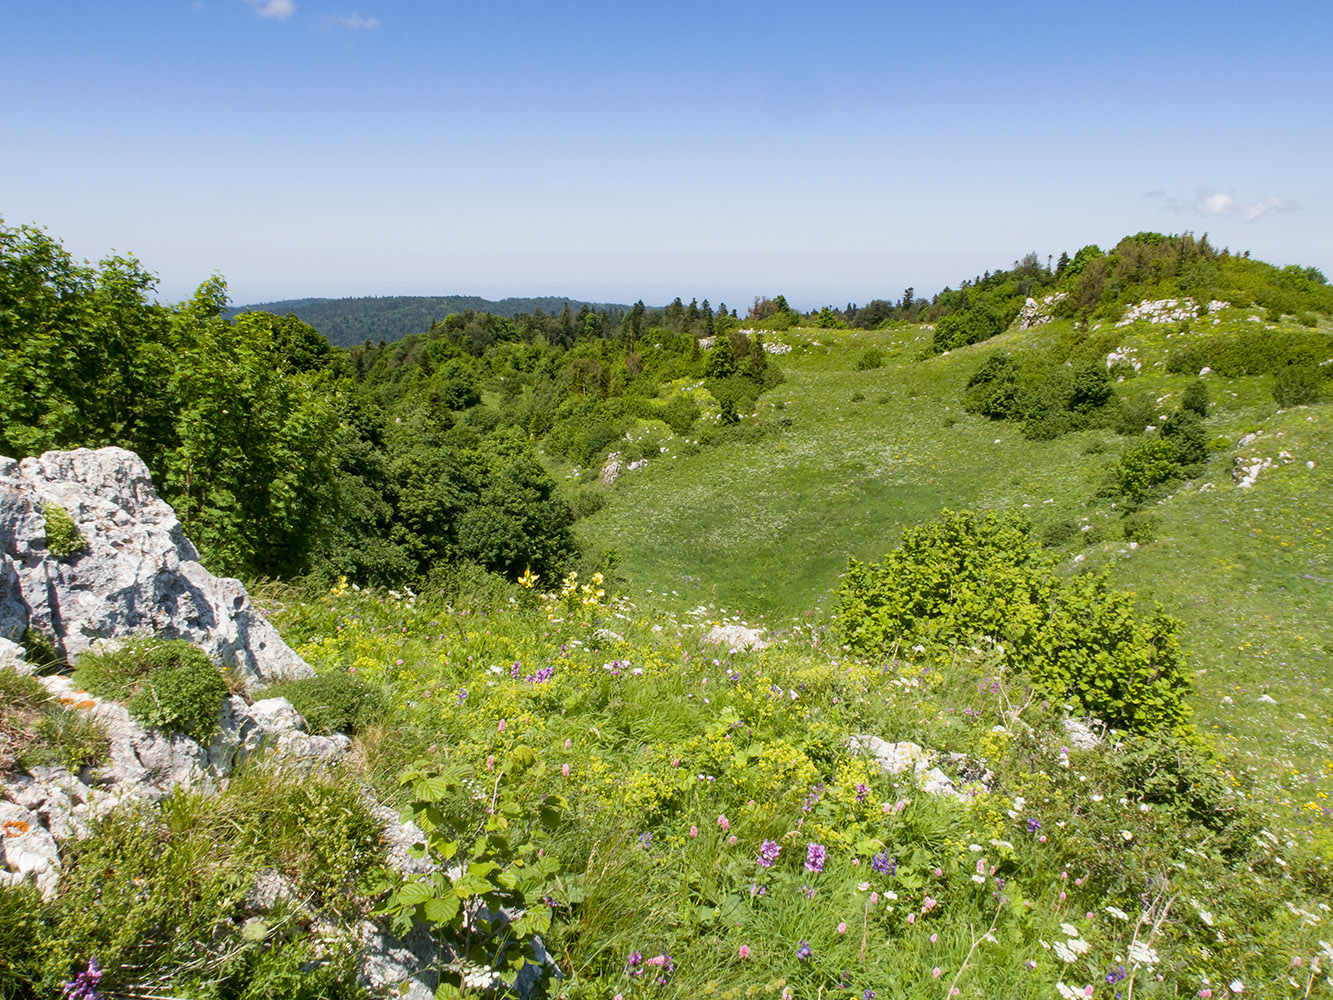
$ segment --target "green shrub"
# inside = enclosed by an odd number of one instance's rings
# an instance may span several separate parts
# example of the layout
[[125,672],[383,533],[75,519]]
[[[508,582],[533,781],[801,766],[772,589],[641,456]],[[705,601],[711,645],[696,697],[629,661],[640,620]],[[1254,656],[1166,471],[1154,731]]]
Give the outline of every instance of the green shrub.
[[1202,419],[1207,417],[1210,404],[1210,397],[1207,386],[1202,379],[1196,379],[1187,386],[1182,395],[1181,402],[1181,409],[1195,414]]
[[219,670],[205,656],[202,663],[192,661],[154,671],[144,680],[127,704],[130,711],[142,725],[189,736],[201,742],[207,742],[217,725],[223,700],[228,696],[228,688]]
[[1081,531],[1084,546],[1092,546],[1109,540],[1110,534],[1106,526],[1100,523],[1093,523],[1085,529]]
[[1191,466],[1206,461],[1208,452],[1207,438],[1199,417],[1194,411],[1181,408],[1170,415],[1162,428],[1162,437],[1174,444],[1177,450],[1177,462],[1183,466]]
[[380,689],[370,687],[350,674],[338,672],[281,682],[265,689],[264,697],[286,697],[306,721],[311,733],[356,733],[383,715],[388,708],[388,700]]
[[1042,534],[1042,543],[1048,548],[1057,548],[1064,545],[1079,534],[1079,526],[1075,521],[1066,519],[1051,523],[1044,528]]
[[1110,373],[1102,362],[1092,362],[1079,369],[1074,375],[1068,405],[1071,410],[1081,413],[1087,413],[1106,404],[1113,396]]
[[34,678],[7,668],[0,671],[0,775],[18,765],[26,764],[38,737],[37,728],[43,711],[50,703],[50,698],[44,687]]
[[1126,541],[1141,544],[1147,544],[1155,541],[1160,523],[1160,518],[1153,514],[1139,511],[1126,515],[1122,522],[1122,529]]
[[869,347],[865,349],[855,365],[856,370],[860,371],[873,370],[883,367],[885,362],[883,353],[878,347]]
[[45,523],[46,547],[51,554],[58,558],[63,558],[87,549],[88,543],[86,539],[79,531],[73,519],[65,508],[51,503],[43,503],[43,512]]
[[1135,395],[1121,398],[1113,425],[1117,433],[1123,437],[1136,437],[1144,432],[1144,428],[1157,423],[1157,404],[1150,392],[1140,392]]
[[52,638],[41,631],[30,627],[24,633],[19,641],[24,650],[27,663],[37,668],[38,672],[45,674],[63,669],[66,665]]
[[1179,479],[1181,475],[1180,452],[1175,442],[1167,438],[1157,437],[1139,442],[1127,450],[1111,472],[1112,484],[1116,493],[1136,503],[1141,503],[1153,489]]
[[1110,589],[1104,574],[1060,578],[1030,539],[1028,524],[1010,515],[943,512],[940,519],[906,530],[900,546],[875,567],[852,560],[838,592],[834,625],[840,639],[861,656],[882,657],[917,644],[955,649],[985,634],[1001,642],[1011,663],[1021,664],[1037,687],[1060,699],[1068,699],[1116,727],[1142,733],[1185,726],[1188,683],[1176,637],[1181,624],[1156,609],[1146,613],[1137,608],[1130,593]]
[[1316,365],[1305,365],[1291,364],[1280,369],[1275,373],[1272,395],[1280,407],[1285,407],[1318,402],[1322,395],[1322,377]]
[[574,521],[581,520],[594,514],[603,508],[606,503],[605,493],[595,488],[589,487],[582,487],[571,491],[568,498]]
[[701,410],[691,395],[677,394],[672,396],[661,409],[661,419],[678,435],[687,435],[701,414]]
[[125,702],[131,699],[148,676],[160,670],[192,664],[201,670],[212,665],[204,651],[184,640],[165,640],[144,636],[130,639],[113,649],[105,651],[88,651],[79,656],[73,678],[77,685],[99,697]]

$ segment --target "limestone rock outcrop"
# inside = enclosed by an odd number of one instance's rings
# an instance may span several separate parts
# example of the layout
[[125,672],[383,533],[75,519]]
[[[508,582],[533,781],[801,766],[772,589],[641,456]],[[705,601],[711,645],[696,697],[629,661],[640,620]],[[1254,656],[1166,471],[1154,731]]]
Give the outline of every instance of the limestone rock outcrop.
[[[146,466],[133,452],[112,447],[95,450],[54,451],[20,462],[0,457],[0,639],[19,640],[29,628],[46,636],[61,657],[71,660],[97,640],[145,632],[189,641],[203,648],[216,662],[233,664],[249,687],[259,687],[279,679],[310,676],[313,672],[254,607],[239,580],[216,577],[205,569],[170,506],[156,495]],[[45,509],[58,507],[67,513],[85,542],[83,549],[58,558],[48,547]]]

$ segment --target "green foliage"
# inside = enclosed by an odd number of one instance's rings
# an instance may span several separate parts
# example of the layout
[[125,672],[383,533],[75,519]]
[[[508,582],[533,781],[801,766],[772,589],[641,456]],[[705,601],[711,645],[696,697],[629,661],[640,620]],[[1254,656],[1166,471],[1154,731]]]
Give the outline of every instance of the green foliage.
[[1323,396],[1323,376],[1316,366],[1308,364],[1290,364],[1275,371],[1272,393],[1274,399],[1281,407],[1287,407],[1318,402]]
[[1087,413],[1103,406],[1112,398],[1113,394],[1110,375],[1106,366],[1094,360],[1076,371],[1073,378],[1068,408],[1078,413]]
[[1207,436],[1200,418],[1194,411],[1182,407],[1170,415],[1162,428],[1162,438],[1173,443],[1177,450],[1177,461],[1182,466],[1193,466],[1206,460],[1208,452]]
[[884,358],[883,353],[878,347],[867,347],[863,352],[856,364],[856,370],[861,371],[874,370],[883,367],[884,363]]
[[58,505],[50,503],[43,503],[43,511],[45,526],[46,547],[57,559],[63,559],[77,552],[87,549],[88,543],[66,509]]
[[1049,524],[1042,530],[1042,544],[1050,548],[1058,548],[1068,543],[1080,533],[1077,522],[1067,519],[1063,519]]
[[1017,312],[1017,307],[1007,310],[983,298],[964,311],[946,316],[936,323],[931,346],[938,353],[948,350],[952,350],[988,339],[1002,332],[1012,321]]
[[350,673],[330,672],[313,677],[279,682],[269,686],[264,693],[265,697],[286,697],[303,717],[312,733],[359,733],[384,716],[390,706],[384,692],[365,683]]
[[1211,401],[1210,396],[1206,383],[1201,379],[1196,379],[1186,386],[1181,398],[1181,410],[1192,412],[1201,419],[1207,417]]
[[206,743],[217,723],[222,703],[228,692],[226,683],[218,669],[201,649],[183,640],[163,640],[137,637],[110,651],[86,652],[79,657],[74,675],[74,682],[97,696],[125,702],[132,713],[142,724],[188,735]]
[[41,980],[43,958],[42,944],[46,922],[41,896],[33,885],[25,884],[14,886],[0,883],[0,1000],[29,1000],[33,995],[33,985]]
[[1156,540],[1161,521],[1160,517],[1149,512],[1137,511],[1126,515],[1122,522],[1123,533],[1126,541],[1141,544],[1147,544]]
[[1231,378],[1247,375],[1273,374],[1288,366],[1315,366],[1333,356],[1333,338],[1326,333],[1283,329],[1272,331],[1255,329],[1234,333],[1226,333],[1200,338],[1174,350],[1167,358],[1167,370],[1175,374],[1196,374],[1206,366],[1216,374]]
[[958,646],[986,634],[1003,643],[1009,657],[1052,697],[1070,699],[1112,725],[1138,732],[1175,729],[1189,718],[1184,698],[1188,688],[1176,639],[1179,623],[1158,611],[1140,613],[1129,594],[1111,589],[1103,576],[1079,576],[1066,580],[1055,575],[1030,539],[1027,523],[991,513],[983,516],[945,511],[939,520],[910,529],[879,567],[852,561],[838,592],[835,620],[840,637],[859,655],[878,658],[915,644]]
[[481,494],[478,504],[459,519],[458,541],[461,552],[489,570],[515,580],[526,568],[548,577],[558,575],[574,557],[576,550],[572,534],[573,514],[567,502],[557,494],[554,482],[534,460],[524,458],[506,467]]
[[109,742],[105,727],[85,710],[78,707],[57,706],[50,710],[37,724],[37,734],[41,742],[33,747],[22,761],[27,768],[42,763],[57,763],[76,775],[83,767],[96,765],[105,761],[109,753]]
[[1156,400],[1151,393],[1142,392],[1134,395],[1120,398],[1113,424],[1115,431],[1122,436],[1137,436],[1143,434],[1147,427],[1155,424],[1157,420]]
[[[0,888],[0,978],[12,968],[22,996],[60,996],[60,986],[96,957],[105,972],[98,991],[107,996],[169,995],[226,998],[281,996],[351,999],[365,996],[356,983],[356,959],[349,945],[314,939],[308,930],[312,906],[320,908],[321,918],[344,925],[361,920],[365,908],[353,895],[356,885],[378,871],[381,857],[379,824],[367,812],[357,788],[314,773],[294,783],[260,767],[234,772],[224,790],[211,796],[178,791],[153,810],[114,812],[94,822],[86,834],[62,844],[61,896],[49,904]],[[257,875],[268,868],[290,881],[295,896],[254,920],[245,901]],[[11,948],[10,930],[28,935],[31,949]]]
[[[456,954],[444,967],[443,995],[460,995],[468,973],[482,966],[516,972],[534,960],[533,936],[550,932],[553,912],[545,898],[561,865],[555,856],[538,849],[541,840],[558,826],[568,803],[558,794],[546,794],[529,803],[518,792],[518,780],[525,772],[542,770],[536,754],[526,745],[517,745],[498,765],[498,774],[471,774],[466,768],[421,762],[402,771],[398,781],[411,793],[410,815],[426,834],[425,856],[441,868],[436,873],[406,881],[387,898],[381,912],[394,916],[394,926],[403,934],[415,923],[424,924],[454,942]],[[480,802],[471,790],[481,784],[492,792]],[[501,916],[502,908],[521,915],[511,920]]]
[[1181,453],[1175,441],[1164,437],[1155,437],[1138,442],[1126,451],[1112,470],[1112,484],[1116,492],[1135,503],[1140,503],[1156,488],[1175,481],[1181,477]]
[[34,677],[18,674],[13,668],[0,669],[0,775],[26,762],[37,738],[37,727],[42,713],[49,705],[50,700],[44,687]]
[[210,664],[206,655],[199,648],[184,640],[164,640],[146,636],[129,638],[110,649],[89,650],[79,656],[73,678],[77,685],[97,696],[125,702],[133,696],[145,678],[159,670],[193,664],[201,668]]
[[692,396],[682,393],[678,393],[669,398],[660,411],[661,419],[678,435],[687,435],[701,415],[700,409]]
[[221,673],[204,657],[202,663],[193,660],[154,671],[142,681],[128,703],[129,712],[143,725],[186,735],[206,744],[217,726],[222,703],[229,691]]

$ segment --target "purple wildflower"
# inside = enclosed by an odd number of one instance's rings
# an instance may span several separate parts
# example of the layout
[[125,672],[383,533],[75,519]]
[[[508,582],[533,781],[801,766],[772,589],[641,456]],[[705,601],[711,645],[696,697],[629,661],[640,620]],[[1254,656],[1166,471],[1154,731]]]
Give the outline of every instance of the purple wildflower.
[[1041,829],[1041,823],[1034,818],[1029,818],[1027,822],[1027,826],[1029,834],[1034,834]]
[[758,862],[761,865],[765,867],[772,867],[779,855],[781,848],[777,842],[767,839],[762,842]]
[[881,852],[874,855],[872,859],[872,869],[877,873],[891,876],[896,874],[896,860],[890,858],[885,852]]
[[651,847],[652,839],[652,832],[645,832],[640,834],[638,840],[640,847],[646,850]]
[[801,961],[806,961],[810,959],[812,955],[812,951],[807,941],[800,940],[797,951],[797,958]]
[[73,980],[62,984],[65,1000],[100,1000],[100,995],[95,990],[104,972],[94,956],[90,959],[86,970],[77,974]]
[[808,845],[805,866],[807,871],[814,873],[823,873],[826,857],[826,847],[821,844],[812,842]]
[[863,783],[857,783],[856,788],[856,800],[858,803],[864,801],[867,797],[870,791],[869,787]]

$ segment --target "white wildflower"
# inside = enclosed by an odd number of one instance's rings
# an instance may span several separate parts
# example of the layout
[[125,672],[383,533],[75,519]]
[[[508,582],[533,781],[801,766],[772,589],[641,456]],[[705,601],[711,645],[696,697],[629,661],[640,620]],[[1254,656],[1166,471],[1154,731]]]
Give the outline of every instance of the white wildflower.
[[1155,966],[1159,961],[1157,953],[1154,949],[1141,942],[1135,942],[1131,944],[1129,951],[1129,961],[1136,963],[1149,966]]

